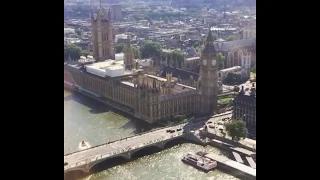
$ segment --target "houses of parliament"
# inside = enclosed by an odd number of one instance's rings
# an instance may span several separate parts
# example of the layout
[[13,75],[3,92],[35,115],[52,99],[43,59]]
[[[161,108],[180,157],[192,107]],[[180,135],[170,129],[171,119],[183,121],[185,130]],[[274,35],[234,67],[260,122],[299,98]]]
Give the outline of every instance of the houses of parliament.
[[186,85],[179,81],[177,77],[173,77],[171,72],[166,71],[164,76],[160,77],[155,73],[151,73],[147,70],[142,68],[135,58],[129,42],[124,46],[124,60],[114,60],[112,29],[112,25],[110,11],[106,14],[101,8],[96,15],[91,15],[92,31],[93,57],[82,58],[77,62],[70,63],[65,63],[65,79],[72,84],[74,88],[93,94],[107,102],[112,102],[128,108],[136,117],[150,123],[153,123],[172,116],[189,114],[191,113],[205,115],[214,113],[217,109],[218,79],[217,81],[218,62],[215,60],[217,52],[214,46],[214,39],[210,30],[207,36],[205,47],[202,52],[200,60],[200,71],[198,81],[195,81],[193,86]]

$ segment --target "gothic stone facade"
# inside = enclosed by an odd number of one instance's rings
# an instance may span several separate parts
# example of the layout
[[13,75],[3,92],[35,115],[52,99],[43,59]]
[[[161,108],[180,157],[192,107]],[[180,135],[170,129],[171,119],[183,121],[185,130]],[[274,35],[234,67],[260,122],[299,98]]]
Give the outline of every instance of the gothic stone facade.
[[245,91],[242,85],[242,88],[238,95],[234,98],[233,107],[233,119],[244,120],[246,123],[247,128],[249,133],[255,135],[256,133],[256,97],[255,88],[251,89],[251,91]]
[[113,42],[114,41],[112,29],[111,14],[110,9],[106,16],[103,10],[101,9],[97,12],[96,18],[92,13],[91,15],[92,43],[93,57],[97,60],[99,61],[109,59],[114,59],[114,55]]
[[111,100],[132,109],[135,114],[135,116],[148,122],[153,123],[159,120],[174,116],[176,115],[187,114],[194,112],[196,98],[197,96],[195,88],[189,87],[178,83],[174,81],[171,74],[167,74],[166,79],[151,75],[139,73],[128,76],[114,77],[106,77],[104,78],[87,73],[83,67],[66,66],[66,68],[71,74],[76,83],[80,87],[98,94],[102,96],[107,100]]

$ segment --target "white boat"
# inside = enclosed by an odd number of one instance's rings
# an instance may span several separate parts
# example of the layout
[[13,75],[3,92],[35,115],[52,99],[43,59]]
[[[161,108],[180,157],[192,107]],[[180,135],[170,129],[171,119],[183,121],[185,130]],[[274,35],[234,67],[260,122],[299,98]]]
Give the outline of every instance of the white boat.
[[83,141],[79,143],[79,149],[81,150],[86,149],[91,147],[89,143],[84,141]]

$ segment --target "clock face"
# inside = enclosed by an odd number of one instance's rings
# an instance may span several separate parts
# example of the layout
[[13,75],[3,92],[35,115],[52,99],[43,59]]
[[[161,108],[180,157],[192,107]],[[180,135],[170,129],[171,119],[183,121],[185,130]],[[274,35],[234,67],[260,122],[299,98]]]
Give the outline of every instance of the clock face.
[[214,58],[212,61],[212,66],[215,66],[216,64],[216,60]]
[[205,58],[203,61],[204,66],[205,65],[207,65],[207,60]]

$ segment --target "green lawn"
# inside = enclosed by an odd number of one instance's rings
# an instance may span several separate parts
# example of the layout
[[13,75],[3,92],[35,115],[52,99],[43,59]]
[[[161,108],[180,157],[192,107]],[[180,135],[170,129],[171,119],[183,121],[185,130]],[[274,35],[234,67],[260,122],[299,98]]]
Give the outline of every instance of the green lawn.
[[250,72],[250,77],[252,78],[256,78],[256,73],[252,72]]
[[218,100],[218,103],[221,104],[226,104],[230,103],[230,101],[234,98],[227,97],[226,98],[222,98]]

